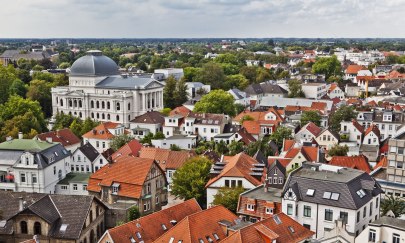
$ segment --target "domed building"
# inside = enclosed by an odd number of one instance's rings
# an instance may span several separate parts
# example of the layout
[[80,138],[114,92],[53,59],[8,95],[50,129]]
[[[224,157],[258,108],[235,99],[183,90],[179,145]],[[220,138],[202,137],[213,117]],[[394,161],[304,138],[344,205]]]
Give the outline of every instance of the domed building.
[[152,78],[135,77],[119,74],[119,68],[115,62],[108,57],[103,55],[101,51],[93,50],[95,51],[88,51],[86,56],[80,58],[74,62],[70,70],[69,79],[69,86],[63,86],[52,88],[52,100],[53,114],[61,113],[66,114],[71,114],[82,119],[91,118],[95,120],[103,122],[110,121],[125,124],[123,125],[128,126],[130,120],[149,111],[163,109],[163,84]]

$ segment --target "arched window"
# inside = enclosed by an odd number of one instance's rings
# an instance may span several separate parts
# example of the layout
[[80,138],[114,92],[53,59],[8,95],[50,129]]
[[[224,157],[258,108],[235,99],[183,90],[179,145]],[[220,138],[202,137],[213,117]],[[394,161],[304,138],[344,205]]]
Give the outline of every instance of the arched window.
[[43,234],[41,232],[41,224],[39,222],[35,222],[34,225],[34,235],[39,235]]
[[95,119],[94,118],[94,113],[91,113],[91,118]]
[[78,106],[77,101],[78,100],[74,100],[74,107],[77,107]]
[[63,99],[60,99],[60,106],[63,106]]
[[110,102],[108,100],[107,105],[107,109],[110,109]]
[[91,108],[94,108],[94,102],[93,99],[90,103]]
[[119,121],[119,115],[116,115],[116,121]]
[[105,115],[106,114],[102,113],[102,119],[105,119]]
[[90,220],[91,223],[93,220],[93,212],[91,209],[89,213],[90,215],[89,214]]
[[82,114],[83,113],[79,112],[79,117],[82,118]]
[[79,106],[81,109],[82,105],[82,100],[79,100]]
[[129,102],[128,105],[128,112],[131,108],[131,106]]
[[27,223],[26,221],[22,221],[21,220],[20,225],[21,234],[27,234],[28,232]]
[[96,113],[96,116],[98,120],[99,118],[99,113]]
[[116,110],[120,110],[120,103],[118,101],[116,105]]
[[132,120],[131,119],[130,115],[128,115],[128,121]]
[[69,111],[69,115],[72,115],[72,113],[73,112]]
[[99,101],[96,101],[96,108],[99,108]]
[[105,109],[105,102],[103,100],[101,103],[102,109]]
[[69,107],[73,107],[71,106],[73,105],[72,100],[69,100]]
[[107,120],[110,120],[110,114],[107,114]]

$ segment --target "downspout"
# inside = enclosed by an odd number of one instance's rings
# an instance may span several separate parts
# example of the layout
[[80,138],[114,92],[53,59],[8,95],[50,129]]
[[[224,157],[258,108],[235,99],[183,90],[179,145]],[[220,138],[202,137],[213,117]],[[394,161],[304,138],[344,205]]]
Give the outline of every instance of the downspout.
[[318,225],[319,213],[318,209],[319,205],[317,202],[317,208],[316,213],[317,211],[316,225],[316,229],[315,234],[316,232],[316,238],[319,238],[317,237],[318,229]]

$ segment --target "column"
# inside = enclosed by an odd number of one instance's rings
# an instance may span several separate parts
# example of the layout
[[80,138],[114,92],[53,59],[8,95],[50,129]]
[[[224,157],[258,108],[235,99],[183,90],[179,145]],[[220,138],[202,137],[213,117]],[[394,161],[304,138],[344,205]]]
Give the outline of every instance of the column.
[[142,98],[143,102],[142,100],[143,107],[142,107],[145,112],[146,110],[146,99],[145,95],[147,94],[143,93],[142,94]]

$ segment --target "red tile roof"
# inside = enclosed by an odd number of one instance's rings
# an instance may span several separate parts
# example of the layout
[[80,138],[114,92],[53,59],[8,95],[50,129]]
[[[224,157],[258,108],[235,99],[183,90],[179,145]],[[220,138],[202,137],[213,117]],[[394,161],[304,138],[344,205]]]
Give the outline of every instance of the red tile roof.
[[379,140],[380,136],[380,131],[378,127],[374,124],[370,124],[372,125],[368,127],[365,132],[365,136],[372,132],[376,135]]
[[356,74],[359,72],[357,71],[363,70],[367,70],[364,66],[358,65],[350,65],[346,68],[345,73],[348,74]]
[[[249,198],[248,195],[240,195],[239,200],[237,212],[238,216],[240,214],[252,216],[261,219],[272,217],[272,215],[266,213],[266,208],[272,208],[273,215],[281,212],[282,210],[281,198],[277,198],[278,201],[271,201],[263,199],[257,198]],[[254,206],[254,211],[247,210],[247,204],[252,204],[250,203],[254,203],[255,207]],[[271,193],[269,192],[264,192],[264,190],[262,194]],[[276,191],[272,193],[276,194]],[[260,188],[263,190],[263,188],[264,187]]]
[[400,79],[405,78],[405,74],[403,74],[397,71],[398,70],[394,70],[390,72],[386,77],[388,79]]
[[135,156],[135,157],[139,155],[139,154],[140,149],[141,151],[142,145],[138,140],[134,139],[124,145],[120,148],[114,153],[112,155],[112,160],[116,160],[118,157],[123,156]]
[[81,143],[81,141],[70,129],[66,128],[65,129],[61,129],[56,131],[52,131],[44,133],[39,134],[36,136],[39,140],[44,141],[45,141],[49,138],[51,138],[53,143],[54,142],[58,142],[62,144],[64,147],[72,145],[79,144]]
[[241,138],[240,142],[241,141],[246,145],[247,145],[252,142],[254,142],[257,140],[249,133],[248,133],[246,129],[242,127],[238,132],[238,133],[241,137]]
[[187,116],[191,111],[191,110],[184,106],[179,106],[172,110],[169,114],[170,116],[177,115]]
[[285,168],[287,167],[290,162],[291,162],[292,158],[268,158],[268,164],[269,166],[276,161],[276,160],[280,162],[281,165]]
[[[139,232],[142,237],[142,240],[146,242],[151,242],[155,240],[173,227],[173,225],[169,222],[173,220],[179,222],[186,217],[192,214],[202,211],[201,208],[195,199],[192,199],[187,201],[140,218],[136,220],[127,223],[108,230],[108,233],[112,242],[129,242],[130,237],[137,239],[136,233]],[[162,227],[166,226],[166,230]]]
[[360,132],[363,133],[364,131],[364,127],[357,122],[357,120],[353,119],[352,118],[352,123],[355,128]]
[[283,151],[287,151],[294,146],[295,142],[295,140],[290,140],[286,139],[285,141],[284,139],[283,150]]
[[[252,172],[251,168],[254,168],[254,164],[258,164],[258,162],[253,158],[242,152],[234,156],[225,156],[224,161],[226,164],[220,173],[215,177],[209,180],[205,187],[208,187],[222,177],[226,176],[227,177],[235,177],[244,178],[254,185],[257,186],[261,184],[262,180],[257,179],[249,174]],[[266,171],[263,171],[262,179],[264,179],[264,175],[266,174]]]
[[107,122],[106,122],[97,126],[88,132],[81,136],[84,138],[93,139],[97,139],[108,140],[114,138],[114,136],[109,130],[109,129],[113,129],[120,125],[119,123]]
[[266,114],[267,114],[270,112],[274,114],[277,118],[276,117],[276,121],[280,122],[284,121],[284,119],[281,115],[285,111],[281,110],[277,110],[273,108],[270,108],[266,111],[243,111],[233,118],[233,121],[238,122],[240,122],[244,116],[248,116],[252,117],[254,121],[264,121],[265,119]]
[[387,157],[385,156],[383,157],[382,157],[380,161],[377,163],[373,169],[376,170],[376,169],[381,167],[382,168],[387,168],[388,162]]
[[246,130],[249,134],[256,135],[260,134],[260,122],[258,121],[244,121],[242,125]]
[[[212,241],[210,242],[218,242],[221,240],[226,238],[226,233],[224,229],[225,226],[221,225],[221,221],[224,222],[229,222],[233,224],[234,220],[239,218],[226,208],[222,206],[215,206],[200,212],[195,213],[186,217],[182,220],[160,237],[153,242],[162,242],[166,243],[171,241],[171,238],[173,238],[172,242],[198,242],[201,238],[204,242],[208,242],[207,235]],[[218,236],[219,240],[215,238],[214,233]]]
[[371,172],[371,168],[366,157],[364,155],[360,155],[358,156],[336,156],[332,157],[332,160],[328,163],[331,165],[339,166],[344,167],[361,170],[366,172],[369,173]]
[[[274,241],[278,243],[289,243],[302,242],[307,239],[311,239],[311,238],[315,233],[306,228],[288,216],[283,213],[280,213],[269,218],[247,226],[240,229],[231,234],[221,242],[228,243],[238,242],[239,243],[265,243]],[[276,222],[275,218],[276,216],[281,223]]]
[[89,183],[87,189],[89,191],[96,192],[100,192],[102,186],[110,187],[114,183],[119,183],[120,187],[118,193],[119,196],[123,196],[133,198],[140,198],[142,191],[144,182],[148,174],[152,167],[155,163],[153,159],[140,158],[136,157],[127,156],[125,157],[119,157],[115,163],[104,166],[100,169],[90,176]]
[[139,153],[139,157],[142,158],[147,158],[156,160],[156,161],[163,170],[166,171],[166,169],[176,169],[180,167],[185,163],[188,158],[195,156],[194,152],[188,151],[173,151],[169,149],[156,148],[150,147],[142,147]]
[[316,137],[320,134],[321,130],[321,128],[320,128],[315,124],[312,122],[310,122],[306,124],[301,130],[305,129],[307,130],[311,133]]

